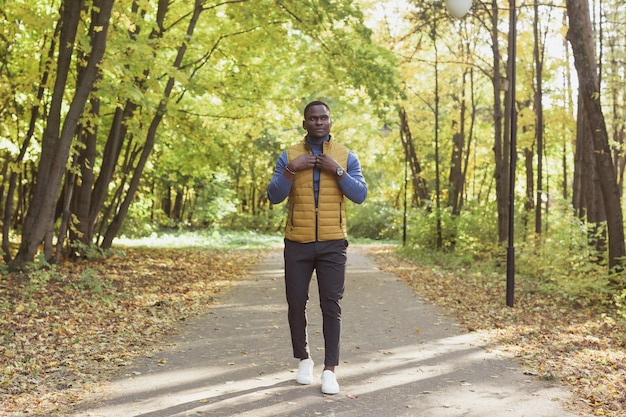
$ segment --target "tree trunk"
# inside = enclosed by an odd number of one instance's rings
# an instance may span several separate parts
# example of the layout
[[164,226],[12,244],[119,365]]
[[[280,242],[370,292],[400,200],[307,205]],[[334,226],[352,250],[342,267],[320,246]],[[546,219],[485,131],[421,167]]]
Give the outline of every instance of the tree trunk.
[[[141,155],[132,176],[127,193],[106,232],[101,245],[103,249],[107,249],[111,247],[113,240],[118,234],[126,217],[130,205],[134,199],[137,190],[147,161],[152,151],[156,140],[157,130],[165,114],[170,96],[175,83],[175,77],[169,77],[164,92],[163,97],[148,129],[145,143],[142,150]],[[204,0],[196,0],[194,4],[194,9],[188,26],[187,33],[188,40],[192,37],[201,13],[202,13]],[[183,42],[179,48],[173,66],[176,69],[180,68],[183,59],[187,50],[187,43]]]
[[[562,196],[565,202],[569,199],[568,164],[567,162],[569,154],[567,144],[571,142],[573,139],[563,134],[562,155],[562,170],[563,174],[562,191]],[[574,115],[574,94],[572,84],[572,73],[569,65],[565,66],[565,73],[567,112],[568,115]],[[563,47],[565,54],[565,62],[570,62],[570,50],[567,39],[563,38]],[[567,27],[567,11],[564,9],[562,19],[563,27]],[[572,180],[575,184],[575,179]]]
[[620,195],[608,140],[608,134],[601,106],[598,76],[596,67],[589,6],[586,0],[566,0],[570,26],[567,34],[567,38],[572,46],[575,64],[579,81],[579,92],[591,131],[596,168],[596,172],[600,181],[601,190],[607,217],[607,225],[609,241],[609,267],[612,269],[620,267],[625,253],[623,221],[620,200]]
[[593,262],[600,262],[605,258],[606,244],[606,228],[602,226],[607,220],[606,213],[596,161],[594,157],[594,150],[591,131],[587,119],[587,114],[584,110],[584,102],[579,95],[579,106],[577,124],[577,137],[575,159],[575,184],[573,205],[579,217],[588,224],[588,243],[596,253],[592,256]]
[[458,124],[459,130],[453,134],[453,142],[449,178],[448,205],[452,210],[452,214],[457,216],[460,214],[463,201],[463,197],[467,159],[465,159],[465,166],[463,155],[465,148],[465,121],[467,106],[466,95],[468,74],[470,69],[465,67],[462,72],[459,102],[459,119]]
[[[87,247],[91,242],[88,223],[82,220],[88,219],[94,179],[94,170],[97,154],[97,140],[99,124],[93,120],[99,120],[100,114],[100,100],[95,89],[90,102],[91,118],[80,124],[77,130],[77,141],[82,142],[84,146],[79,148],[72,171],[66,174],[66,181],[71,186],[66,188],[66,193],[63,214],[63,219],[58,247],[61,248],[67,228],[66,222],[70,221],[71,213],[75,213],[76,222],[70,230],[70,245],[75,249],[80,241]],[[92,22],[90,28],[90,38],[97,30],[97,10],[92,10]],[[79,80],[83,77],[84,71],[79,67]],[[80,171],[80,181],[76,181],[76,170]],[[79,253],[73,249],[70,256],[74,257]],[[84,56],[79,56],[79,62],[85,60]],[[98,71],[98,79],[102,79],[102,74]],[[57,262],[60,255],[60,250],[56,255]]]
[[[477,111],[478,106],[475,97],[474,69],[471,67],[468,69],[470,78],[470,90],[471,94],[470,101],[471,106],[469,132],[467,135],[467,147],[465,151],[465,157],[463,171],[463,187],[464,191],[462,195],[461,208],[467,199],[467,189],[466,185],[468,177],[467,175],[470,163],[469,160],[471,153],[472,142],[474,141],[474,128],[476,123]],[[476,167],[474,167],[472,178],[472,193],[475,199],[479,193],[476,193],[476,181],[475,177]]]
[[[87,129],[81,129],[78,135],[82,138],[83,146],[77,158],[77,165],[80,172],[80,176],[81,180],[75,184],[74,196],[72,200],[72,211],[76,217],[75,232],[71,232],[72,240],[77,240],[88,246],[92,241],[93,236],[88,222],[92,199],[94,182],[94,168],[96,163],[97,151],[97,137],[98,127],[97,125]],[[98,99],[93,99],[91,103],[91,109],[94,116],[98,117],[99,113],[100,103]]]
[[168,185],[165,194],[161,199],[161,208],[168,218],[172,218],[172,199],[171,197],[172,193],[172,189],[171,185]]
[[453,134],[453,144],[449,176],[448,202],[448,206],[451,207],[453,215],[460,215],[460,210],[461,196],[463,189],[463,172],[462,167],[464,144],[464,138],[462,133],[458,132]]
[[183,218],[183,208],[184,190],[182,189],[177,189],[175,197],[175,200],[173,210],[171,217],[176,222],[181,222]]
[[[623,77],[626,70],[623,65],[623,58],[621,62],[615,58],[624,54],[623,43],[617,36],[611,36],[608,41],[609,52],[613,59],[609,59],[609,68],[608,73],[613,74],[614,78],[608,87],[610,91],[612,120],[611,138],[612,142],[616,144],[613,148],[613,156],[614,162],[617,172],[618,187],[620,191],[620,195],[624,196],[624,173],[626,166],[626,159],[624,150],[626,145],[626,122],[625,118],[626,112],[624,106],[626,103],[626,87],[623,81]],[[621,77],[621,82],[618,81]]]
[[54,258],[54,262],[56,265],[60,261],[66,236],[71,219],[71,202],[77,175],[75,172],[68,172],[66,176],[66,183],[64,187],[63,197],[61,201],[61,221]]
[[411,177],[413,192],[412,204],[416,207],[422,207],[429,199],[429,194],[427,185],[422,175],[422,171],[420,162],[417,156],[413,142],[412,135],[408,122],[406,112],[403,108],[398,109],[399,114],[400,124],[400,136],[411,171]]
[[526,198],[524,204],[525,213],[525,218],[529,218],[531,213],[535,207],[534,201],[535,191],[534,174],[533,163],[534,153],[533,148],[524,148],[524,156],[526,179]]
[[[18,172],[12,169],[9,179],[9,187],[7,191],[3,216],[2,245],[2,249],[4,253],[4,260],[7,264],[11,262],[12,258],[9,246],[10,242],[9,235],[12,222],[13,212],[13,205],[17,186]],[[34,134],[40,114],[38,105],[34,105],[31,110],[29,128],[26,134],[18,156],[14,163],[21,166]],[[46,59],[53,61],[54,53],[56,46],[55,40],[59,35],[62,24],[62,18],[57,23],[50,47]],[[42,101],[45,91],[45,86],[48,82],[50,74],[50,70],[44,70],[37,94],[37,101]]]
[[502,102],[500,94],[503,84],[503,80],[500,67],[501,63],[499,47],[498,14],[498,4],[496,0],[492,0],[491,15],[492,16],[491,41],[493,60],[493,69],[494,71],[492,80],[494,92],[493,115],[494,113],[494,146],[493,146],[495,166],[494,174],[496,190],[498,235],[499,242],[506,242],[508,235],[508,170],[508,154],[507,149],[504,144],[503,123],[503,115]]
[[583,178],[583,173],[585,170],[584,164],[588,162],[584,159],[585,151],[584,153],[583,127],[584,114],[582,107],[581,98],[579,97],[578,101],[577,116],[576,120],[577,126],[576,133],[574,159],[574,168],[572,188],[572,205],[574,210],[574,214],[582,220],[584,220],[585,216],[586,203],[583,197],[585,194],[585,190]]
[[34,191],[25,220],[20,248],[15,258],[11,263],[11,268],[19,268],[33,260],[38,247],[52,226],[54,219],[54,211],[73,140],[79,120],[97,76],[99,64],[105,51],[107,34],[111,12],[114,0],[103,0],[94,5],[100,9],[97,18],[101,30],[95,33],[92,39],[91,52],[81,80],[78,82],[61,130],[61,111],[74,48],[74,44],[83,2],[66,0],[63,7],[63,25],[61,29],[59,55],[57,62],[57,78],[55,82],[50,109],[43,136],[42,149]]
[[[100,219],[100,229],[102,229],[109,217],[100,216],[109,192],[109,187],[115,171],[124,143],[128,130],[126,122],[135,112],[139,108],[137,104],[128,100],[123,109],[117,109],[111,126],[102,161],[102,168],[94,186],[89,216],[87,220],[89,227],[89,242],[93,241]],[[156,23],[148,38],[155,39],[162,37],[164,32],[164,23],[169,7],[169,0],[158,0],[158,6]],[[151,68],[147,67],[143,72],[142,76],[135,80],[140,91],[145,90],[145,80],[149,78]],[[138,2],[134,1],[132,5],[132,13],[141,12]],[[140,29],[139,25],[134,31],[129,31],[129,38],[134,39]],[[106,211],[114,210],[113,206]]]

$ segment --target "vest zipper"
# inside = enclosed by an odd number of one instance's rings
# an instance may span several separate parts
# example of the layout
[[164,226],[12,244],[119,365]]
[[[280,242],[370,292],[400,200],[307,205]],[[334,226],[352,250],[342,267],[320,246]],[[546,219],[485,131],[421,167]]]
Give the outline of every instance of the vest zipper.
[[[319,241],[319,200],[321,192],[321,184],[322,180],[321,175],[321,170],[320,172],[320,177],[319,181],[320,189],[318,190],[318,194],[316,198],[315,194],[315,190],[313,189],[314,196],[315,210],[315,242]],[[313,168],[313,178],[312,185],[314,189],[314,185],[315,181],[314,182],[315,174],[315,168]]]
[[318,212],[318,208],[316,205],[315,210],[315,240],[318,241],[319,239],[319,226],[318,219],[319,221]]
[[339,204],[339,217],[340,223],[339,221],[340,229],[342,229],[343,225],[343,214],[342,216],[343,210],[343,204],[341,201]]

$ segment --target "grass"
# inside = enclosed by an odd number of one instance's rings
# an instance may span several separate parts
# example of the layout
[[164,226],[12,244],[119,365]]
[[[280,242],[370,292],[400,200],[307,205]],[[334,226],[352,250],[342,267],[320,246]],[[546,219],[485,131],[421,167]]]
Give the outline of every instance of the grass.
[[122,248],[126,247],[167,248],[191,248],[221,250],[245,250],[275,247],[281,245],[283,238],[282,234],[271,234],[261,233],[254,231],[242,231],[214,230],[212,231],[187,231],[155,233],[147,237],[139,238],[130,238],[122,237],[116,240],[116,245]]

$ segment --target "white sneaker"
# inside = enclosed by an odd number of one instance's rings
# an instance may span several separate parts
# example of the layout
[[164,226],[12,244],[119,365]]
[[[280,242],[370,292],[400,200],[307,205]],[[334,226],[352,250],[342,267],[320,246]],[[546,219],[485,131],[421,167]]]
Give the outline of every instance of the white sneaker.
[[312,384],[313,376],[313,371],[314,363],[312,359],[308,358],[309,359],[304,359],[300,361],[297,375],[296,380],[299,384],[308,385]]
[[322,388],[321,386],[322,393],[331,395],[339,393],[339,385],[336,379],[335,372],[328,370],[324,370],[321,378]]

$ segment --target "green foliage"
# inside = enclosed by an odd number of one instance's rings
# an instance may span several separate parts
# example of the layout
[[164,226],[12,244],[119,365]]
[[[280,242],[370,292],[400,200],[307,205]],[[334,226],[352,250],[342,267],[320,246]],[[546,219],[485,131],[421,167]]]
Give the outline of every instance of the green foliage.
[[229,215],[236,212],[238,200],[231,186],[230,179],[226,173],[216,173],[211,177],[207,183],[196,188],[196,197],[194,203],[194,216],[191,222],[194,225],[211,226],[220,222]]
[[477,254],[457,251],[440,251],[433,247],[413,246],[409,244],[398,248],[398,252],[403,256],[426,267],[435,268],[441,268],[453,271],[463,271],[468,268],[474,267],[482,270],[483,274],[488,274],[490,270],[487,268],[482,269],[475,258]]
[[617,313],[623,321],[626,321],[626,289],[622,289],[621,292],[615,295],[615,303],[617,307]]
[[282,232],[285,224],[286,215],[285,210],[280,210],[286,207],[283,205],[260,215],[249,214],[245,213],[236,213],[225,219],[225,224],[229,230],[240,231],[250,231],[270,233]]
[[[0,275],[5,275],[9,272],[9,268],[7,264],[1,263],[0,266]],[[4,253],[1,249],[0,251],[0,257],[2,258],[4,257]]]
[[148,236],[156,230],[159,226],[159,221],[163,217],[158,215],[155,217],[152,216],[154,203],[152,199],[147,195],[141,193],[133,202],[130,207],[122,228],[121,234],[128,237],[143,237]]
[[[101,211],[95,230],[106,231],[112,219],[126,215],[118,213],[146,139],[158,105],[167,101],[164,117],[156,128],[154,151],[142,175],[154,181],[133,195],[131,211],[124,219],[123,234],[135,236],[148,235],[161,225],[191,227],[216,225],[239,209],[257,224],[258,206],[267,203],[257,198],[265,183],[268,164],[276,158],[276,149],[266,146],[272,138],[275,144],[302,136],[298,130],[302,103],[324,95],[333,98],[337,108],[368,101],[372,115],[381,102],[395,99],[399,87],[395,54],[371,41],[371,32],[364,24],[358,4],[344,0],[333,3],[313,1],[302,2],[262,0],[251,2],[230,2],[204,7],[191,37],[187,32],[193,4],[188,2],[160,3],[116,1],[107,36],[106,50],[92,100],[81,115],[81,129],[97,135],[93,161],[85,162],[96,178],[108,161],[116,165],[111,179],[100,185],[110,192]],[[23,161],[15,162],[30,123],[31,109],[52,100],[58,45],[53,44],[59,4],[19,1],[10,3],[1,15],[1,34],[8,42],[0,47],[1,64],[0,87],[5,104],[0,107],[0,166],[21,174],[24,185],[32,184],[42,150],[40,139],[47,119],[45,105],[32,121],[35,131]],[[184,219],[171,220],[170,213],[159,214],[160,200],[172,189],[186,194]],[[92,46],[88,31],[90,15],[87,9],[79,29],[73,59],[79,62]],[[26,211],[31,190],[25,185],[13,199],[27,203],[13,206]],[[72,74],[63,88],[68,101],[75,93],[77,74]],[[87,148],[81,139],[70,146],[77,158]],[[129,109],[121,131],[115,123],[120,109]],[[119,140],[113,147],[117,154],[105,154],[113,139]],[[174,63],[183,42],[186,48],[180,62]],[[157,28],[156,23],[162,16],[164,24]],[[14,218],[23,218],[24,213],[15,213]],[[82,203],[74,201],[71,210]],[[66,110],[59,116],[62,124]]]
[[107,258],[111,256],[117,256],[124,257],[124,252],[114,248],[105,250],[95,244],[91,244],[87,245],[79,241],[73,241],[72,246],[74,251],[74,255],[88,260],[99,260]]
[[25,293],[28,297],[30,299],[34,298],[37,294],[44,291],[50,281],[60,281],[64,278],[57,272],[56,265],[50,264],[45,258],[44,254],[39,254],[37,257],[35,262],[28,263],[24,272],[27,278],[27,281],[25,287]]
[[610,284],[610,276],[606,272],[606,265],[592,261],[595,255],[588,241],[589,235],[586,225],[567,210],[553,210],[549,219],[550,232],[541,236],[532,236],[525,241],[516,243],[516,269],[518,274],[528,280],[529,284],[536,290],[552,294],[574,300],[582,306],[606,306],[613,302],[612,290]]
[[350,205],[347,210],[348,222],[348,235],[352,238],[367,238],[375,240],[397,240],[401,238],[402,228],[402,212],[389,205],[382,202],[375,201],[371,202],[367,202],[361,205]]
[[[609,279],[609,285],[612,290],[614,301],[617,311],[617,315],[622,321],[626,322],[626,272],[623,268],[617,268],[610,274]],[[626,334],[622,337],[626,338]]]
[[438,212],[434,209],[411,209],[408,235],[411,245],[422,248],[437,249],[437,220],[441,221],[442,239],[442,249],[453,250],[458,253],[475,254],[485,251],[490,252],[497,239],[497,228],[496,219],[492,214],[496,207],[489,205],[476,205],[467,206],[458,217],[451,214],[451,210],[446,208]]
[[112,289],[111,284],[107,282],[100,279],[98,271],[91,268],[87,268],[81,272],[80,276],[80,280],[75,284],[75,288],[76,288],[84,292],[88,292],[92,293],[96,295],[101,299],[108,302],[112,299],[107,295],[106,290]]
[[[566,299],[582,307],[611,312],[623,317],[626,312],[626,293],[621,286],[615,287],[617,278],[606,273],[606,265],[590,261],[596,257],[588,243],[588,231],[585,225],[567,209],[559,210],[555,208],[548,218],[550,232],[540,236],[532,236],[527,239],[517,236],[515,244],[515,263],[516,291],[532,295],[537,292]],[[488,208],[473,207],[457,218],[449,215],[444,211],[441,217],[445,250],[439,251],[436,247],[436,213],[423,210],[413,210],[409,227],[410,245],[400,250],[404,255],[424,265],[462,272],[472,270],[485,274],[498,274],[504,276],[506,264],[506,247],[497,243],[495,218],[489,219]]]

